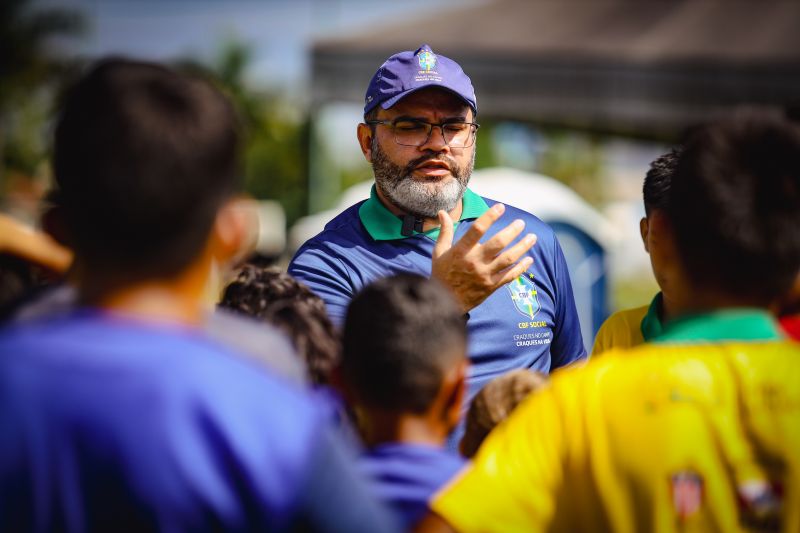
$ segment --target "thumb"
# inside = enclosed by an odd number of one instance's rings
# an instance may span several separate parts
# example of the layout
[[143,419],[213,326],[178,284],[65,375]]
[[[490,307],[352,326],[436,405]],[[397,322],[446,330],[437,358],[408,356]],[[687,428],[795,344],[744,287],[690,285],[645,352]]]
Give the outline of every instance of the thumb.
[[433,258],[436,259],[442,255],[452,247],[454,231],[453,222],[449,214],[443,210],[438,211],[438,217],[440,224],[440,232],[433,251]]

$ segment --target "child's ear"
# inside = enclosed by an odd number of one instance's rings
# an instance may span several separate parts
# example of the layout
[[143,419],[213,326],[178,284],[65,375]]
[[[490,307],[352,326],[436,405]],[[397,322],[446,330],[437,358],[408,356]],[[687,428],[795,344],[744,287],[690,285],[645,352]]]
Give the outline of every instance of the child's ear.
[[450,431],[456,427],[460,421],[462,414],[462,407],[467,390],[467,386],[466,382],[468,366],[468,360],[464,359],[445,377],[442,385],[443,391],[446,395],[444,404],[444,419]]
[[242,259],[251,253],[255,246],[258,236],[258,218],[256,204],[251,200],[243,198],[238,198],[227,201],[218,211],[213,228],[214,256],[220,264],[230,264]]
[[355,403],[355,397],[346,385],[343,375],[341,364],[336,364],[331,370],[329,378],[330,381],[329,386],[339,393],[348,405],[351,405]]
[[649,222],[647,217],[643,217],[640,221],[640,232],[643,244],[646,252],[650,253],[648,241],[649,227]]

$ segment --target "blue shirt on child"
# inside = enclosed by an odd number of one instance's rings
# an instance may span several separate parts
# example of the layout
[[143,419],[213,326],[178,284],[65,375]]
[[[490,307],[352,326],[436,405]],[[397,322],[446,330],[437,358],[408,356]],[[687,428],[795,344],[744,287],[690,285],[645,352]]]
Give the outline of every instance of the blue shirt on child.
[[362,471],[372,483],[373,493],[391,506],[400,518],[403,525],[409,530],[425,515],[430,497],[456,474],[465,463],[464,459],[441,448],[416,444],[396,443],[386,443],[370,449],[360,457],[360,466]]
[[316,530],[393,530],[393,518],[372,498],[353,461],[303,390],[267,373],[257,362],[229,351],[193,328],[141,322],[83,309],[64,317],[29,323],[0,333],[0,531],[214,531],[287,530],[301,525]]

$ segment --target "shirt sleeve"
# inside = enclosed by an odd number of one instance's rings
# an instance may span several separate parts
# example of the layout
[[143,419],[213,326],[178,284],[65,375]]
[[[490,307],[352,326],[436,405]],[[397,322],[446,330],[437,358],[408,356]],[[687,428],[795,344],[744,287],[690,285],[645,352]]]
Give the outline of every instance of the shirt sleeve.
[[304,364],[284,334],[271,325],[256,321],[247,316],[235,314],[225,308],[217,308],[208,318],[206,324],[206,331],[210,337],[264,364],[273,371],[292,382],[302,384],[307,382],[307,371]]
[[552,364],[551,369],[562,367],[579,360],[588,358],[583,342],[582,334],[567,265],[563,252],[554,233],[554,258],[553,256],[556,288],[556,301],[554,337],[551,349]]
[[604,321],[597,333],[595,339],[591,354],[592,359],[597,356],[608,350],[611,346],[609,339],[611,336],[611,332],[613,315]]
[[287,271],[298,280],[305,284],[325,302],[328,314],[334,324],[339,328],[343,325],[347,308],[354,294],[350,274],[340,260],[328,251],[318,247],[314,247],[307,244],[300,249],[292,260]]
[[451,524],[456,530],[464,532],[476,531],[545,531],[553,519],[563,476],[562,471],[564,433],[559,406],[549,387],[530,397],[503,423],[492,432],[480,449],[474,463],[464,469],[452,482],[433,497],[430,508]]
[[648,306],[638,308],[618,311],[605,320],[597,334],[591,356],[595,357],[614,348],[628,349],[643,343],[644,339],[641,330],[642,319],[647,312]]

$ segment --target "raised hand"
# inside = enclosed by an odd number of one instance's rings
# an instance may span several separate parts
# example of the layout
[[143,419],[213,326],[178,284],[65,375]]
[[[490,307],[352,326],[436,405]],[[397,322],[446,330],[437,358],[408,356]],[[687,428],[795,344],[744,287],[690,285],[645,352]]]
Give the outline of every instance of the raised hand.
[[536,234],[528,234],[512,247],[505,249],[524,229],[525,225],[522,220],[515,220],[484,243],[479,242],[492,225],[501,217],[505,209],[504,205],[498,203],[476,220],[472,226],[459,241],[453,243],[454,228],[452,219],[446,211],[439,211],[438,216],[441,226],[440,233],[434,248],[432,259],[432,276],[449,286],[461,303],[466,312],[477,306],[498,288],[504,285],[523,273],[534,261],[529,255],[521,258],[536,242]]

